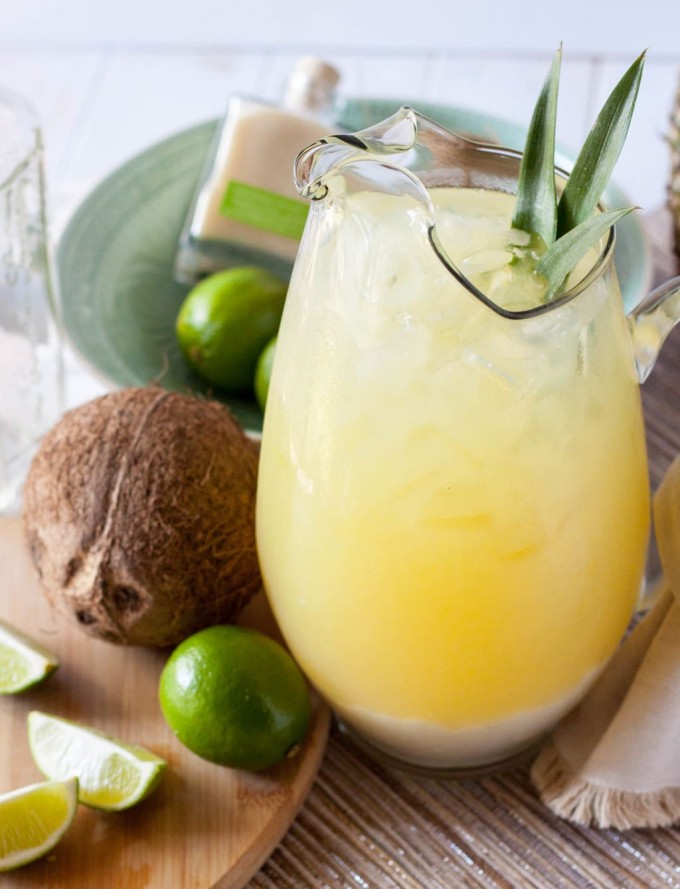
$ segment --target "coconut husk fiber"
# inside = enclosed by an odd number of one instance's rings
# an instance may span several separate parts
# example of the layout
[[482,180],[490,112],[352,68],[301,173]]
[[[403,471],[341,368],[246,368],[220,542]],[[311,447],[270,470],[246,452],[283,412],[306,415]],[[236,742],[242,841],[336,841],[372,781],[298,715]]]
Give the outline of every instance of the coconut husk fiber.
[[47,599],[89,635],[121,644],[171,646],[206,626],[233,622],[261,585],[255,542],[255,503],[258,451],[223,404],[149,385],[110,393],[69,411],[45,436],[31,466],[25,487],[24,525],[29,549]]
[[618,829],[663,827],[680,821],[680,456],[669,469],[655,497],[653,506],[656,537],[664,575],[664,585],[652,608],[628,636],[585,699],[560,724],[538,756],[530,774],[543,802],[557,815],[582,825]]

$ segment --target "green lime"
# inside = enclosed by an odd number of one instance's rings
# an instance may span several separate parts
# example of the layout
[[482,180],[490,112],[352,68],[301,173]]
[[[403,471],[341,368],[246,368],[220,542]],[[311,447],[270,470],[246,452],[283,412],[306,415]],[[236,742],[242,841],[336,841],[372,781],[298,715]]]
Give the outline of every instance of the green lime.
[[257,631],[234,626],[221,625],[205,629],[184,640],[170,656],[161,675],[159,693],[161,708],[167,722],[182,743],[202,758],[234,768],[260,771],[296,753],[308,729],[310,717],[310,700],[307,684],[295,662],[278,643]]
[[277,337],[275,336],[270,340],[261,353],[258,359],[256,366],[253,386],[256,398],[261,409],[264,413],[268,393],[275,352]]
[[30,785],[0,796],[0,872],[9,871],[29,863],[44,855],[56,845],[71,825],[77,809],[77,780],[73,778],[66,781],[53,781]]
[[13,694],[31,687],[49,676],[59,665],[56,657],[33,640],[16,629],[0,621],[0,694]]
[[231,268],[207,277],[189,292],[180,309],[176,322],[176,334],[181,351],[192,368],[205,379],[217,386],[232,391],[251,390],[257,360],[263,348],[277,332],[287,292],[287,285],[267,271],[252,267]]
[[28,717],[29,745],[36,765],[49,778],[60,781],[74,776],[78,779],[78,800],[91,807],[107,811],[119,811],[130,807],[145,798],[158,784],[166,765],[164,760],[142,747],[126,744],[98,730],[74,722],[34,710]]

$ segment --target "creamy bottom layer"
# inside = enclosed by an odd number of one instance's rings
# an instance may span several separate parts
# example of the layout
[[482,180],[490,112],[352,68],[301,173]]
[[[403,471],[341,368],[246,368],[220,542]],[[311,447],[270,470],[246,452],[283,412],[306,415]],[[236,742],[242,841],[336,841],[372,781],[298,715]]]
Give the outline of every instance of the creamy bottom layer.
[[399,719],[357,707],[334,707],[340,718],[372,745],[387,754],[409,763],[436,768],[465,768],[488,764],[508,758],[529,746],[554,727],[564,715],[576,705],[601,671],[601,667],[593,670],[563,697],[543,707],[519,712],[496,722],[453,728],[417,719]]

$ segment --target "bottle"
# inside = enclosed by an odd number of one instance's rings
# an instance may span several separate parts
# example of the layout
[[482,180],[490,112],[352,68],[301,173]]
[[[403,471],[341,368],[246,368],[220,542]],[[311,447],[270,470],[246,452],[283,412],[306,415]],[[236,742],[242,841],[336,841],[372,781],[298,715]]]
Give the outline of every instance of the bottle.
[[334,67],[314,57],[304,57],[297,62],[290,76],[280,106],[236,94],[230,99],[224,119],[217,132],[182,232],[175,264],[175,278],[183,283],[192,284],[207,274],[236,265],[255,265],[267,269],[285,280],[289,278],[309,206],[298,195],[293,182],[293,164],[300,151],[329,132],[336,107],[336,87],[341,76]]

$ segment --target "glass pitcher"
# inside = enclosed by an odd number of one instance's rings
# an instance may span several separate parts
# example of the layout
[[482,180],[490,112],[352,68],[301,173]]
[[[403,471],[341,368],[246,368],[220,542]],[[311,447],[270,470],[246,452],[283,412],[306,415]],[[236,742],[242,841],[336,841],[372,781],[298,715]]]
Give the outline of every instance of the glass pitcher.
[[295,657],[348,731],[386,759],[446,774],[512,760],[542,737],[584,695],[619,643],[640,595],[649,530],[649,485],[639,388],[679,310],[680,278],[658,291],[627,321],[612,260],[614,232],[574,271],[559,299],[537,305],[529,276],[521,276],[524,233],[514,232],[516,261],[509,262],[507,242],[520,154],[462,139],[406,107],[385,122],[359,133],[322,139],[301,153],[295,166],[298,189],[313,200],[280,330],[263,431],[257,510],[257,538],[265,585],[280,627]]

